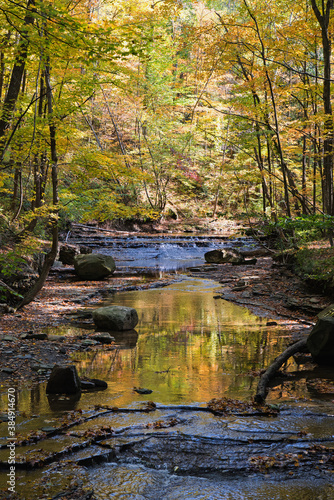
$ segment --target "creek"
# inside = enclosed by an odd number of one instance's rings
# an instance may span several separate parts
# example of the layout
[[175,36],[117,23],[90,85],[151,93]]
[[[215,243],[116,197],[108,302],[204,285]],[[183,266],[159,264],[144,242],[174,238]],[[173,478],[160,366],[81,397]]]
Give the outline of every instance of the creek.
[[[115,348],[79,351],[72,356],[81,376],[103,379],[109,384],[107,390],[94,392],[82,391],[80,398],[60,397],[55,400],[45,395],[45,383],[17,392],[17,431],[23,435],[29,432],[43,430],[51,436],[35,444],[17,448],[17,455],[30,453],[38,460],[49,453],[61,452],[69,446],[73,447],[72,453],[63,460],[51,460],[49,464],[32,471],[17,470],[17,491],[25,499],[47,498],[64,489],[73,481],[81,481],[85,487],[93,489],[96,499],[166,500],[187,499],[329,500],[334,498],[334,461],[329,458],[328,451],[333,445],[334,425],[334,394],[324,394],[314,389],[317,373],[290,360],[286,368],[291,375],[276,381],[267,402],[280,405],[280,411],[276,417],[238,412],[227,415],[215,415],[205,410],[208,402],[215,397],[250,401],[256,390],[258,372],[269,364],[285,348],[289,327],[268,325],[268,318],[257,317],[247,309],[215,297],[220,287],[217,282],[189,277],[183,271],[188,267],[203,264],[203,252],[226,244],[241,248],[255,248],[255,241],[240,239],[228,242],[221,238],[168,236],[164,237],[143,237],[108,239],[85,238],[78,242],[115,257],[118,269],[140,273],[145,270],[160,276],[167,271],[172,277],[172,283],[163,288],[117,292],[98,305],[114,304],[135,307],[140,318],[135,331],[115,334]],[[84,419],[73,431],[52,433],[67,412],[79,412]],[[48,329],[48,333],[75,337],[87,332],[87,328],[71,325]],[[100,429],[112,427],[114,434],[80,449],[82,441]],[[158,408],[148,414],[142,411],[148,401],[154,401]],[[1,444],[6,443],[6,429],[3,422],[0,427]],[[133,387],[150,389],[152,394],[138,394]],[[6,488],[6,475],[1,471],[0,488]],[[100,405],[116,407],[125,411],[101,410]],[[0,459],[5,461],[9,450],[1,449]],[[333,378],[330,370],[326,378]]]

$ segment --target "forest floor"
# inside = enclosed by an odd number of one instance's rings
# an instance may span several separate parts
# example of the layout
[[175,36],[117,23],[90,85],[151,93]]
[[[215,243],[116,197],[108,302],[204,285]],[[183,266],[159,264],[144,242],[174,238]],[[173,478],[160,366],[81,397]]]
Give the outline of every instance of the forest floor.
[[[61,325],[82,324],[92,328],[91,333],[95,333],[89,311],[103,300],[106,295],[113,292],[129,289],[144,289],[154,286],[164,286],[172,280],[173,276],[158,280],[138,275],[117,272],[109,278],[101,281],[81,281],[76,277],[72,268],[58,263],[51,272],[42,291],[34,301],[19,311],[0,316],[0,384],[7,386],[33,384],[45,380],[53,364],[67,362],[74,350],[87,349],[83,341],[90,337],[67,337],[54,334],[53,328]],[[316,314],[332,303],[330,297],[309,290],[302,279],[297,276],[285,265],[275,263],[270,254],[257,259],[256,265],[206,264],[189,270],[190,275],[215,280],[223,286],[216,298],[228,300],[249,308],[255,313],[279,324],[284,324],[291,332],[291,339],[296,340],[316,322]],[[240,231],[242,225],[228,221],[223,224],[212,223],[210,230],[221,235],[232,237]],[[40,333],[48,334],[44,339],[37,338]],[[113,347],[104,344],[101,348],[108,349]],[[165,231],[167,227],[162,227],[157,230]],[[173,232],[173,227],[169,226],[169,232]]]

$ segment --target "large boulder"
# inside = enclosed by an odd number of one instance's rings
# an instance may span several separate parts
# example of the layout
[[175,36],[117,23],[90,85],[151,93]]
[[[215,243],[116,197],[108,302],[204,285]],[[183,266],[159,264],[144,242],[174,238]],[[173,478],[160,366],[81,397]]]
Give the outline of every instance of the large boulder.
[[64,244],[60,246],[59,253],[59,260],[62,264],[67,265],[73,265],[74,263],[74,257],[80,253],[78,247],[74,245],[72,245]]
[[[23,297],[34,285],[39,277],[37,272],[26,262],[21,262],[16,269],[10,269],[14,266],[9,265],[7,269],[5,264],[3,268],[0,268],[0,280],[3,281],[4,285],[1,292],[3,305],[14,306],[14,308]],[[1,308],[3,313],[4,311],[3,306]]]
[[207,263],[214,263],[218,264],[223,263],[241,263],[245,260],[243,256],[237,250],[230,248],[225,249],[218,249],[210,251],[205,253],[204,257]]
[[81,387],[80,380],[77,371],[76,367],[72,365],[65,366],[55,365],[52,370],[47,384],[46,391],[47,394],[75,394],[81,391]]
[[138,316],[137,311],[133,308],[122,306],[108,306],[96,309],[93,313],[93,320],[97,327],[113,331],[120,331],[131,330],[137,325],[138,321]]
[[92,249],[86,246],[82,246],[78,247],[77,245],[62,244],[60,247],[59,252],[59,260],[62,264],[67,265],[74,265],[74,257],[79,254],[90,254],[92,253]]
[[109,276],[114,273],[116,267],[114,259],[110,256],[97,253],[95,254],[79,254],[74,257],[74,268],[77,275],[81,278],[89,280],[97,280],[102,279]]
[[331,305],[318,314],[318,320],[316,324],[312,329],[307,339],[307,346],[312,355],[313,359],[320,364],[329,364],[334,366],[334,305]]

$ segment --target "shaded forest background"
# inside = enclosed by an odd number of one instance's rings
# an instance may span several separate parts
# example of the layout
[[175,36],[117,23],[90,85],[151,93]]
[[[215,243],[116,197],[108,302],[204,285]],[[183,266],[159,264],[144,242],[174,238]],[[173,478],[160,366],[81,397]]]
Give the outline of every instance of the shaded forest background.
[[2,251],[0,257],[1,273],[10,273],[22,256],[40,247],[40,239],[52,239],[51,251],[46,260],[44,274],[48,272],[57,252],[59,230],[66,230],[70,221],[107,223],[113,220],[158,220],[162,217],[256,217],[286,226],[297,220],[305,226],[329,231],[330,240],[333,214],[333,126],[331,84],[333,1],[251,0],[224,1],[138,0],[20,1],[0,0],[0,192],[0,227]]

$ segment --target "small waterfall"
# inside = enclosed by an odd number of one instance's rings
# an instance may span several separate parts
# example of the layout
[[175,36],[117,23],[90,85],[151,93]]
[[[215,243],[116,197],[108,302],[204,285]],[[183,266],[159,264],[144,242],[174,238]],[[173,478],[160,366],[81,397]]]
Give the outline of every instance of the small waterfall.
[[119,269],[145,269],[169,272],[174,271],[181,271],[187,268],[201,265],[205,263],[204,254],[208,251],[219,248],[230,247],[241,249],[248,249],[256,247],[256,241],[249,238],[241,238],[229,239],[221,237],[199,236],[159,235],[126,235],[128,236],[108,237],[102,237],[86,242],[95,252],[100,252],[113,256]]

